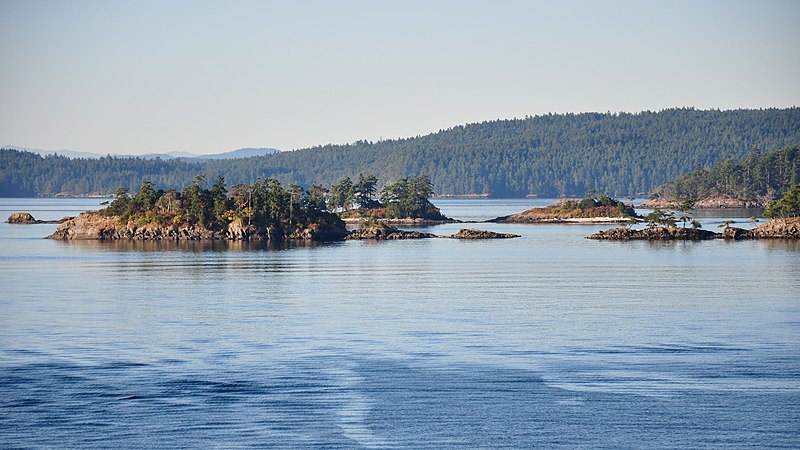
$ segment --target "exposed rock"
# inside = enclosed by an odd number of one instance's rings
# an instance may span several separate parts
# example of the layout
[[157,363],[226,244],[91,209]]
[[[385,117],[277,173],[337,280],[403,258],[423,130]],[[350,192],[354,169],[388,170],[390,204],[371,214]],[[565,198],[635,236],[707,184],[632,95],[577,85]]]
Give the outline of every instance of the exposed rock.
[[762,225],[751,230],[746,230],[735,227],[728,227],[723,230],[722,236],[726,239],[736,240],[751,239],[800,239],[800,216],[793,218],[775,219],[769,221]]
[[652,227],[641,230],[636,230],[624,228],[615,228],[598,232],[586,237],[590,239],[625,240],[700,240],[720,238],[733,240],[756,239],[800,239],[800,217],[775,219],[751,230],[746,230],[735,227],[726,227],[722,233],[715,233],[711,231],[699,229],[688,229],[673,227],[668,228],[660,227]]
[[132,222],[123,223],[116,216],[108,217],[91,212],[82,214],[65,222],[48,238],[63,240],[139,240],[146,241],[169,240],[237,240],[241,241],[258,240],[268,240],[277,241],[286,239],[303,240],[341,239],[348,234],[343,222],[334,216],[322,219],[318,222],[298,225],[295,229],[288,232],[280,227],[269,227],[259,229],[252,225],[245,225],[237,220],[227,224],[220,224],[212,229],[183,224],[177,225],[160,225],[155,223],[139,224]]
[[279,228],[268,228],[267,234],[270,238],[283,235],[286,239],[295,240],[340,240],[344,238],[349,234],[345,227],[345,223],[336,217],[331,215],[328,220],[321,220],[317,222],[304,224],[300,224],[293,230],[287,232]]
[[12,213],[8,218],[6,223],[17,224],[32,224],[39,223],[30,213],[24,212],[18,212],[16,213]]
[[498,239],[515,238],[520,237],[520,235],[508,233],[499,233],[485,230],[471,229],[460,229],[458,233],[449,236],[450,238],[459,239]]
[[15,213],[12,213],[8,218],[6,222],[12,224],[53,224],[62,223],[72,218],[73,217],[65,217],[59,220],[50,220],[48,221],[35,219],[30,213],[24,212],[19,212]]
[[741,228],[735,227],[726,227],[722,233],[722,237],[725,239],[737,240],[750,238],[750,231]]
[[756,239],[800,239],[800,217],[791,217],[793,218],[777,219],[771,220],[749,232],[749,237]]
[[512,238],[518,237],[520,235],[473,229],[461,229],[458,233],[448,236],[438,236],[434,234],[415,231],[404,231],[383,223],[379,223],[352,232],[345,238],[352,240],[383,240],[414,239],[435,238],[440,237],[458,239],[489,239]]
[[619,240],[705,240],[719,238],[720,234],[711,231],[699,229],[671,227],[667,228],[663,227],[650,227],[640,230],[625,228],[615,228],[598,232],[586,237],[590,239]]
[[95,213],[83,213],[78,216],[65,222],[55,230],[56,231],[47,238],[66,240],[103,240],[105,235],[109,234],[108,230],[115,229],[119,225],[116,220],[100,216]]
[[431,233],[425,233],[414,231],[403,231],[384,223],[379,223],[356,230],[355,230],[345,237],[345,239],[352,240],[387,240],[410,239],[435,238],[437,236]]
[[[287,230],[280,226],[272,226],[260,229],[252,225],[245,225],[238,219],[211,229],[182,224],[178,225],[161,225],[154,223],[140,224],[133,222],[122,223],[118,217],[103,216],[90,211],[64,222],[49,238],[63,240],[133,240],[148,241],[171,240],[227,240],[240,241],[263,240],[273,241],[290,240],[337,240],[341,239],[364,240],[390,240],[435,238],[440,236],[425,232],[400,230],[386,223],[379,223],[348,233],[343,222],[334,216],[324,217],[313,223],[299,224],[293,229]],[[458,234],[449,237],[461,239],[483,239],[517,237],[517,235],[496,233],[487,231],[462,229]]]
[[244,225],[241,220],[237,219],[228,224],[226,231],[226,239],[234,241],[247,241],[251,240],[251,237],[257,234],[256,227],[249,225]]

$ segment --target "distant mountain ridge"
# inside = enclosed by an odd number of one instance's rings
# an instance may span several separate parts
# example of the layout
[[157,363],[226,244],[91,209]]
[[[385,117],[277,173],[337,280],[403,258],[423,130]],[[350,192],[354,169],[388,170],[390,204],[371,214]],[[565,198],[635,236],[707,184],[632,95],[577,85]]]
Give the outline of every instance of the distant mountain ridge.
[[46,150],[36,149],[14,146],[6,146],[2,149],[7,149],[25,151],[45,156],[50,155],[55,155],[64,156],[70,158],[84,158],[97,159],[107,156],[111,156],[125,158],[134,158],[153,159],[158,158],[167,160],[180,158],[201,160],[220,159],[248,158],[258,156],[263,156],[279,152],[281,150],[274,148],[255,148],[251,147],[215,154],[206,154],[200,155],[188,152],[179,151],[163,153],[150,153],[138,155],[120,154],[102,154],[90,152],[67,150]]
[[553,114],[456,126],[429,135],[372,142],[362,140],[346,145],[327,145],[248,158],[224,159],[175,158],[170,160],[133,158],[70,159],[62,156],[44,158],[39,155],[11,150],[0,150],[0,196],[38,196],[113,193],[120,186],[136,192],[145,179],[165,188],[183,189],[199,174],[211,181],[221,174],[230,186],[241,183],[251,184],[259,179],[274,178],[284,185],[293,184],[308,187],[314,184],[331,185],[343,177],[357,178],[359,173],[374,175],[385,182],[426,174],[433,183],[437,194],[452,195],[474,194],[495,197],[563,197],[583,196],[589,189],[615,197],[641,196],[684,173],[711,167],[715,162],[726,159],[738,160],[754,149],[763,152],[800,144],[800,107],[786,108],[719,110],[699,110],[692,108],[675,108],[654,112]]

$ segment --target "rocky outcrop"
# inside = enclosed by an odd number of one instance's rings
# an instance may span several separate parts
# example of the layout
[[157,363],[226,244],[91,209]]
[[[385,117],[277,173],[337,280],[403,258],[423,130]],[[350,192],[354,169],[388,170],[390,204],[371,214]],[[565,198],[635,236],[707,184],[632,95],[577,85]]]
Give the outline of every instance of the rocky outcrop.
[[623,240],[702,240],[719,238],[730,240],[761,239],[800,239],[800,217],[793,218],[775,219],[770,221],[751,230],[746,230],[735,227],[727,227],[720,233],[699,229],[688,229],[673,227],[666,228],[662,227],[651,227],[641,230],[636,230],[624,228],[617,228],[601,231],[586,237],[590,239]]
[[498,233],[490,231],[474,229],[461,229],[458,233],[447,236],[440,236],[430,233],[426,233],[415,231],[404,231],[383,223],[380,223],[351,232],[346,238],[350,240],[385,240],[408,239],[439,238],[466,239],[494,239],[513,238],[520,237],[519,235],[506,233]]
[[340,240],[344,238],[349,234],[345,227],[345,223],[339,218],[333,214],[329,214],[319,218],[313,222],[298,224],[295,228],[290,230],[272,229],[267,229],[267,234],[269,237],[279,235],[282,231],[286,239],[295,240],[314,240],[318,241],[335,240]]
[[439,237],[431,233],[424,233],[416,231],[404,231],[383,223],[377,224],[368,226],[351,232],[345,239],[352,240],[389,240],[412,239],[434,238]]
[[12,213],[8,218],[6,222],[12,224],[53,224],[62,223],[72,218],[70,217],[65,217],[59,220],[52,220],[48,221],[35,219],[30,213],[24,212],[19,212],[15,213]]
[[520,235],[508,233],[499,233],[485,230],[471,229],[462,229],[457,233],[448,237],[458,239],[503,239],[520,237]]
[[800,217],[792,217],[794,218],[777,219],[771,220],[759,226],[748,233],[750,239],[800,239]]
[[722,238],[730,240],[765,239],[800,239],[800,217],[793,218],[773,219],[751,230],[746,230],[736,227],[726,227],[721,234]]
[[289,230],[274,226],[263,228],[258,228],[252,225],[245,225],[238,220],[209,229],[186,224],[162,225],[153,223],[141,224],[131,222],[123,223],[116,216],[108,217],[95,213],[83,213],[78,216],[66,221],[48,238],[62,240],[137,240],[148,241],[171,240],[231,240],[235,241],[268,240],[275,241],[287,239],[292,240],[316,240],[343,239],[347,234],[344,223],[336,217],[324,218],[317,222],[299,225],[293,229]]
[[39,223],[30,213],[24,212],[18,212],[16,213],[12,213],[8,218],[6,222],[12,224],[34,224]]
[[142,225],[131,222],[123,223],[116,217],[107,217],[94,213],[83,213],[78,216],[65,222],[48,238],[62,240],[144,240],[148,241],[165,240],[188,240],[223,239],[225,235],[223,230],[211,230],[190,226],[168,225],[164,226],[151,223]]
[[745,239],[750,238],[750,230],[745,230],[741,228],[735,227],[725,227],[722,233],[722,238],[732,240]]
[[640,230],[625,228],[615,228],[598,232],[586,237],[589,239],[612,240],[705,240],[719,238],[719,234],[711,231],[699,229],[670,227],[650,227]]

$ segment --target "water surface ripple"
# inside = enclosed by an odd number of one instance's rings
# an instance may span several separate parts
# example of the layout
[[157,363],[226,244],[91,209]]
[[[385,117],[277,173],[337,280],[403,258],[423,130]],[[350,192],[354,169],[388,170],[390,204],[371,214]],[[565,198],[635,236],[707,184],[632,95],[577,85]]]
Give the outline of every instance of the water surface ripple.
[[[481,228],[520,234],[520,239],[478,242],[443,240],[270,245],[238,243],[134,243],[58,242],[40,239],[56,225],[0,226],[0,448],[448,448],[600,448],[797,448],[800,444],[800,253],[797,242],[590,242],[582,237],[606,226],[481,224]],[[545,200],[437,200],[446,214],[475,221],[518,211]],[[96,207],[100,200],[0,199],[0,216],[25,210],[44,220]],[[437,234],[450,234],[460,227],[456,224],[429,228]]]

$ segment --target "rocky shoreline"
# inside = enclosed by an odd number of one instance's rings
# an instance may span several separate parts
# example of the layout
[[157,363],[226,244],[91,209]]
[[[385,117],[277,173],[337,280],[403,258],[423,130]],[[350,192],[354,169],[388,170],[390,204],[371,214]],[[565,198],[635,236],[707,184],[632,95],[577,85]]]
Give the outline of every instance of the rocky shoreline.
[[134,222],[122,223],[117,216],[106,217],[94,212],[86,212],[64,222],[47,238],[59,240],[134,240],[146,241],[179,240],[228,240],[232,241],[285,240],[330,240],[343,239],[348,233],[343,222],[336,220],[324,220],[319,222],[299,225],[291,230],[276,226],[258,228],[252,225],[243,224],[239,219],[213,229],[208,229],[191,225],[162,225],[154,223],[139,224]]
[[127,240],[140,241],[193,241],[204,240],[259,241],[307,240],[317,241],[348,240],[386,240],[440,238],[467,239],[499,239],[519,237],[518,235],[471,229],[461,229],[458,233],[448,236],[441,236],[430,233],[400,230],[386,223],[377,223],[351,232],[346,229],[343,222],[337,218],[306,224],[302,224],[292,229],[287,229],[277,226],[262,228],[244,224],[238,219],[213,229],[209,229],[188,225],[161,225],[153,223],[140,224],[133,222],[123,223],[115,216],[107,217],[94,212],[87,212],[65,221],[47,238],[59,240],[88,240],[111,241]]
[[[209,229],[188,225],[161,225],[153,223],[139,224],[131,222],[123,223],[115,216],[107,217],[94,212],[87,212],[72,218],[65,218],[59,221],[39,221],[27,213],[14,213],[8,218],[8,223],[62,223],[48,238],[59,240],[82,240],[117,241],[122,240],[145,241],[187,241],[210,240],[245,241],[275,241],[292,240],[319,241],[342,240],[393,240],[439,238],[464,239],[503,239],[520,237],[519,235],[474,229],[461,229],[453,235],[438,235],[426,232],[402,230],[386,223],[377,223],[352,231],[346,229],[343,221],[336,218],[300,225],[290,229],[274,226],[262,228],[243,224],[238,219],[214,229]],[[600,231],[586,237],[587,239],[606,240],[699,240],[722,239],[735,240],[758,239],[800,239],[800,217],[771,220],[751,230],[729,226],[719,233],[703,229],[671,227],[648,227],[640,230],[623,227]]]
[[703,240],[717,239],[736,240],[761,239],[800,239],[800,217],[782,219],[775,219],[751,230],[746,230],[735,227],[727,227],[720,233],[699,229],[671,227],[650,227],[640,230],[625,228],[617,228],[600,231],[586,237],[587,239],[608,240]]

